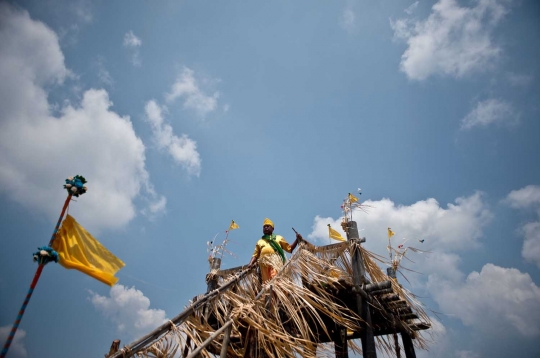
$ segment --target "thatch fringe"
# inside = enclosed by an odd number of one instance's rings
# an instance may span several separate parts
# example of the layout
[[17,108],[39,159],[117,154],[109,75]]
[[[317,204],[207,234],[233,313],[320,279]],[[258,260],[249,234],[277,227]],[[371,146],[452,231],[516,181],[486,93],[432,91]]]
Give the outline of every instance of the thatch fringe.
[[[429,318],[417,298],[403,287],[394,279],[389,278],[376,263],[390,264],[377,255],[368,251],[355,242],[350,241],[321,247],[302,241],[296,251],[274,279],[262,285],[256,271],[231,284],[230,288],[213,296],[203,305],[198,305],[187,319],[178,325],[172,324],[170,331],[146,348],[133,353],[140,357],[173,357],[183,352],[188,352],[199,346],[220,327],[232,319],[231,342],[228,348],[228,357],[298,357],[334,357],[333,344],[316,344],[321,337],[332,337],[334,329],[340,328],[352,332],[359,332],[362,319],[343,302],[336,298],[335,291],[347,287],[353,287],[351,258],[354,250],[360,250],[365,266],[367,279],[371,284],[391,280],[392,292],[413,309],[422,322],[430,323]],[[377,350],[390,356],[395,349],[393,336],[376,336]],[[212,272],[212,278],[217,278],[220,286],[237,276],[241,268]],[[200,353],[202,357],[211,357],[221,351],[222,334]],[[370,300],[373,310],[382,310],[384,300],[389,294],[376,295]],[[427,338],[411,330],[417,348],[427,348]],[[361,355],[361,347],[352,339],[348,344],[349,349]],[[395,323],[407,328],[410,321],[400,320],[398,315]]]

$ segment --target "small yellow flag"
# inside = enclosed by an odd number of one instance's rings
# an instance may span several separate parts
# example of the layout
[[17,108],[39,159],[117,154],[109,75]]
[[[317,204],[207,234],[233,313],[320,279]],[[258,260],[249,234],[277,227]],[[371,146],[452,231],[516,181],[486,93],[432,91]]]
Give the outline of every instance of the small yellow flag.
[[350,203],[354,203],[358,201],[358,198],[353,195],[350,193],[348,194],[348,198],[350,202]]
[[396,234],[390,229],[392,228],[388,228],[388,238],[390,238]]
[[239,225],[234,222],[236,221],[232,220],[228,230],[230,231],[231,230],[238,229],[239,227]]
[[340,234],[340,233],[335,230],[331,228],[330,224],[328,224],[329,232],[329,237],[336,240],[341,241],[346,241]]
[[64,267],[68,269],[76,269],[112,287],[119,279],[113,275],[125,265],[122,261],[110,252],[102,245],[88,232],[68,214],[52,244],[52,248],[58,252],[59,256],[59,263]]

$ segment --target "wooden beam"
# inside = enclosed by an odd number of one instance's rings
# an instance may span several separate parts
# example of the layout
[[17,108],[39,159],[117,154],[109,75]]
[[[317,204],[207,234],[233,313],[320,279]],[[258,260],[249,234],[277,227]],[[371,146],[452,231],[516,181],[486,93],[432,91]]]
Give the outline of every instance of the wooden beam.
[[422,330],[426,330],[431,328],[431,325],[427,323],[423,322],[418,322],[420,323],[414,323],[409,325],[410,329],[414,331]]
[[402,300],[398,301],[389,302],[387,305],[387,308],[392,309],[403,307],[405,307],[408,305],[406,301]]
[[399,315],[399,318],[402,320],[410,320],[419,318],[416,314],[412,313],[405,313],[407,314]]
[[371,295],[374,296],[379,296],[385,294],[390,294],[394,292],[392,288],[387,288],[389,289],[383,289],[370,292]]
[[401,299],[398,294],[392,294],[394,295],[385,296],[378,299],[382,302],[388,302],[397,301]]
[[385,289],[391,288],[392,286],[390,281],[382,281],[380,282],[374,283],[365,285],[364,290],[365,291],[369,293],[370,292]]
[[406,314],[412,314],[412,308],[410,307],[401,307],[403,308],[398,308],[394,310],[401,316],[405,315]]

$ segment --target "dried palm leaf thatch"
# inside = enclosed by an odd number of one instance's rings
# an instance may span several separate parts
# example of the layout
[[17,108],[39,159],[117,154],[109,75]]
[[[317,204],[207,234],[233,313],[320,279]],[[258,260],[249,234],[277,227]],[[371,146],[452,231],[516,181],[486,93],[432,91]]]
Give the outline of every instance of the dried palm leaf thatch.
[[[232,321],[231,340],[227,352],[227,357],[334,357],[333,345],[319,342],[331,342],[337,329],[345,329],[349,333],[360,332],[363,321],[347,301],[356,299],[351,289],[353,285],[352,255],[359,249],[365,265],[367,282],[376,283],[390,280],[393,292],[414,309],[420,319],[429,322],[429,318],[415,296],[385,274],[376,263],[389,264],[380,257],[368,251],[353,241],[319,247],[302,240],[297,250],[274,278],[262,285],[259,276],[255,271],[240,280],[236,280],[229,289],[212,296],[203,304],[197,306],[189,317],[178,325],[172,324],[170,331],[148,347],[135,353],[141,357],[163,357],[186,356],[210,337],[227,322]],[[242,268],[212,272],[210,279],[217,279],[220,286],[232,280]],[[220,352],[224,334],[219,334],[200,354],[204,357],[212,357]],[[389,357],[394,350],[394,343],[391,336],[378,336],[377,349]],[[384,295],[370,297],[369,301],[374,310],[388,310],[383,301]],[[426,349],[426,339],[412,331],[415,338],[415,346]],[[350,340],[347,347],[354,352],[361,355],[361,349],[356,341]],[[406,327],[409,322],[400,320],[399,316],[385,311],[390,318]]]

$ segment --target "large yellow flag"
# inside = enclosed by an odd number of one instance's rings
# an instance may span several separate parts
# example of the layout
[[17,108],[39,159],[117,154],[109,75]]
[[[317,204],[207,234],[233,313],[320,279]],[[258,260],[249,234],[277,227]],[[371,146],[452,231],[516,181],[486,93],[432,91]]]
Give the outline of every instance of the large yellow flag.
[[239,227],[239,225],[234,222],[236,221],[232,220],[228,230],[230,231],[231,230],[238,229]]
[[396,234],[390,229],[392,228],[388,228],[388,238],[390,238]]
[[329,237],[336,240],[341,241],[346,241],[340,234],[340,233],[335,230],[331,228],[330,224],[328,224],[329,232]]
[[58,252],[59,256],[59,263],[64,267],[68,269],[76,269],[108,285],[113,286],[119,279],[114,277],[115,273],[125,265],[122,261],[110,252],[68,214],[52,244],[52,248]]
[[350,202],[350,203],[354,203],[358,201],[358,198],[353,195],[350,193],[348,194],[348,198]]

